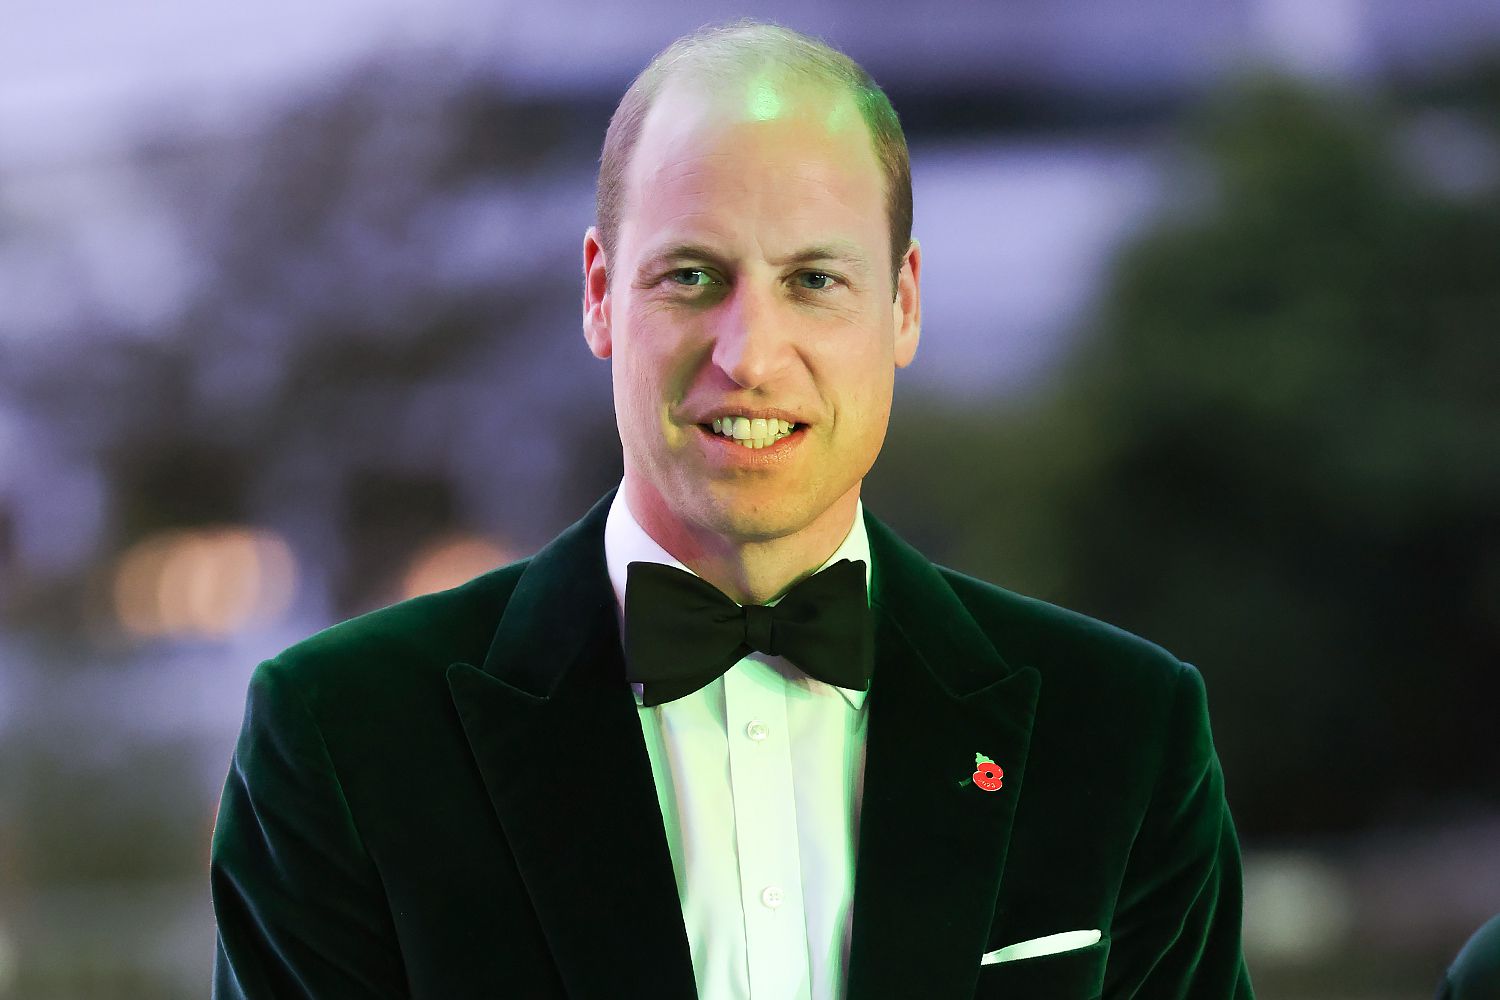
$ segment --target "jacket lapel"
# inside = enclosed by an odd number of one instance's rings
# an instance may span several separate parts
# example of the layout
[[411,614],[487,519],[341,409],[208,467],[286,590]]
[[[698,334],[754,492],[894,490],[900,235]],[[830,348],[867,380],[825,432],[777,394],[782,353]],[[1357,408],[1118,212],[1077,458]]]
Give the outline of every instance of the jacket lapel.
[[[932,563],[866,512],[872,560],[872,601],[877,627],[876,657],[867,707],[869,713],[854,895],[848,999],[863,1000],[895,996],[959,997],[973,995],[990,928],[1024,774],[1041,675],[1031,666],[1013,670],[1002,658]],[[979,752],[1003,768],[1002,787],[991,793],[971,781]]]
[[[604,557],[603,526],[617,487],[530,560],[510,598],[482,666],[454,662],[446,673],[455,707],[570,997],[696,997],[690,952],[657,796],[633,697],[627,684],[613,594]],[[866,511],[877,635],[858,840],[848,998],[972,995],[993,914],[1025,765],[1040,679],[1034,668],[1010,669],[932,564]],[[1004,769],[1002,789],[986,793],[969,780],[980,752]]]
[[628,997],[694,998],[696,990],[690,952],[655,787],[632,693],[626,682],[614,600],[605,563],[602,533],[613,489],[582,518],[532,557],[509,600],[482,667],[454,662],[447,671],[448,684],[469,743],[570,997],[582,1000]]

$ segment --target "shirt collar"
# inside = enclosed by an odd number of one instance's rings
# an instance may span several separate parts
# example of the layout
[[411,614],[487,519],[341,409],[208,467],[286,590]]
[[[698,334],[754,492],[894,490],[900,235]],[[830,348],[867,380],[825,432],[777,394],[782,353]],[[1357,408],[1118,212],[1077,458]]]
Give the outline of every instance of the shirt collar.
[[[605,553],[609,577],[616,597],[617,620],[623,637],[625,597],[629,563],[633,561],[647,561],[665,564],[687,572],[693,571],[673,557],[645,532],[629,509],[622,480],[609,509],[605,527]],[[864,562],[867,600],[869,600],[872,569],[867,532],[863,516],[862,500],[857,500],[853,522],[843,541],[834,552],[815,572],[819,571],[842,559],[859,560]],[[869,691],[855,691],[834,685],[836,689],[856,711],[861,707]],[[631,683],[638,706],[642,701],[642,684]],[[768,603],[772,606],[779,602],[780,597]]]

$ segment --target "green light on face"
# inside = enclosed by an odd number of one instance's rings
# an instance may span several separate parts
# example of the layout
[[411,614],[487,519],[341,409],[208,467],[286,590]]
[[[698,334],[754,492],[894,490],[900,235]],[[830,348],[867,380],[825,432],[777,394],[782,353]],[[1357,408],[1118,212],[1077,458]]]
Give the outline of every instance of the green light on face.
[[760,77],[751,84],[748,93],[748,115],[752,120],[763,121],[775,118],[781,113],[783,102],[773,82],[766,77]]

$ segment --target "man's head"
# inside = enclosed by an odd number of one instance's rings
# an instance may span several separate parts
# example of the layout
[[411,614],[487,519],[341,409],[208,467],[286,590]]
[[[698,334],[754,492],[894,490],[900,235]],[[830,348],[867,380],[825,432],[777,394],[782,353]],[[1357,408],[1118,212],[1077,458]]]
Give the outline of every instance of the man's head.
[[626,175],[648,115],[662,89],[676,81],[708,93],[726,91],[735,84],[754,79],[765,69],[782,69],[795,78],[832,90],[848,92],[869,134],[884,181],[884,209],[890,237],[889,250],[892,296],[910,242],[913,222],[913,200],[908,150],[899,118],[886,95],[865,70],[846,55],[809,36],[775,24],[746,18],[723,26],[706,28],[680,38],[660,52],[628,87],[611,118],[603,144],[596,188],[596,218],[599,241],[608,259],[613,262],[627,199]]
[[[593,354],[612,361],[617,420],[625,453],[627,499],[639,516],[642,502],[674,522],[742,541],[764,541],[796,533],[837,506],[846,527],[862,479],[877,458],[888,424],[895,369],[911,362],[919,335],[920,248],[910,238],[911,198],[905,141],[885,95],[851,60],[811,39],[775,25],[742,22],[680,39],[658,56],[631,86],[611,122],[601,162],[598,198],[599,223],[584,236],[584,327]],[[730,411],[776,408],[797,414],[805,435],[782,463],[754,469],[723,458],[724,445],[699,426],[726,406]],[[788,259],[815,246],[838,254],[811,260]],[[699,250],[662,255],[685,244]]]

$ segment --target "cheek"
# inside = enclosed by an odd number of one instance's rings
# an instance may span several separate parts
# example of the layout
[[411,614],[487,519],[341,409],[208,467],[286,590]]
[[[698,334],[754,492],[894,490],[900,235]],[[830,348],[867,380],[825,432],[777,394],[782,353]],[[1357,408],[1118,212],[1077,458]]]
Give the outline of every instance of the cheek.
[[894,381],[894,366],[888,355],[878,356],[872,353],[860,358],[857,365],[847,366],[851,388],[849,397],[862,419],[874,419],[888,413],[891,404]]
[[634,425],[666,428],[670,413],[681,401],[684,394],[680,387],[685,384],[680,376],[682,368],[673,357],[659,351],[645,350],[639,340],[615,354],[614,384],[617,407]]

